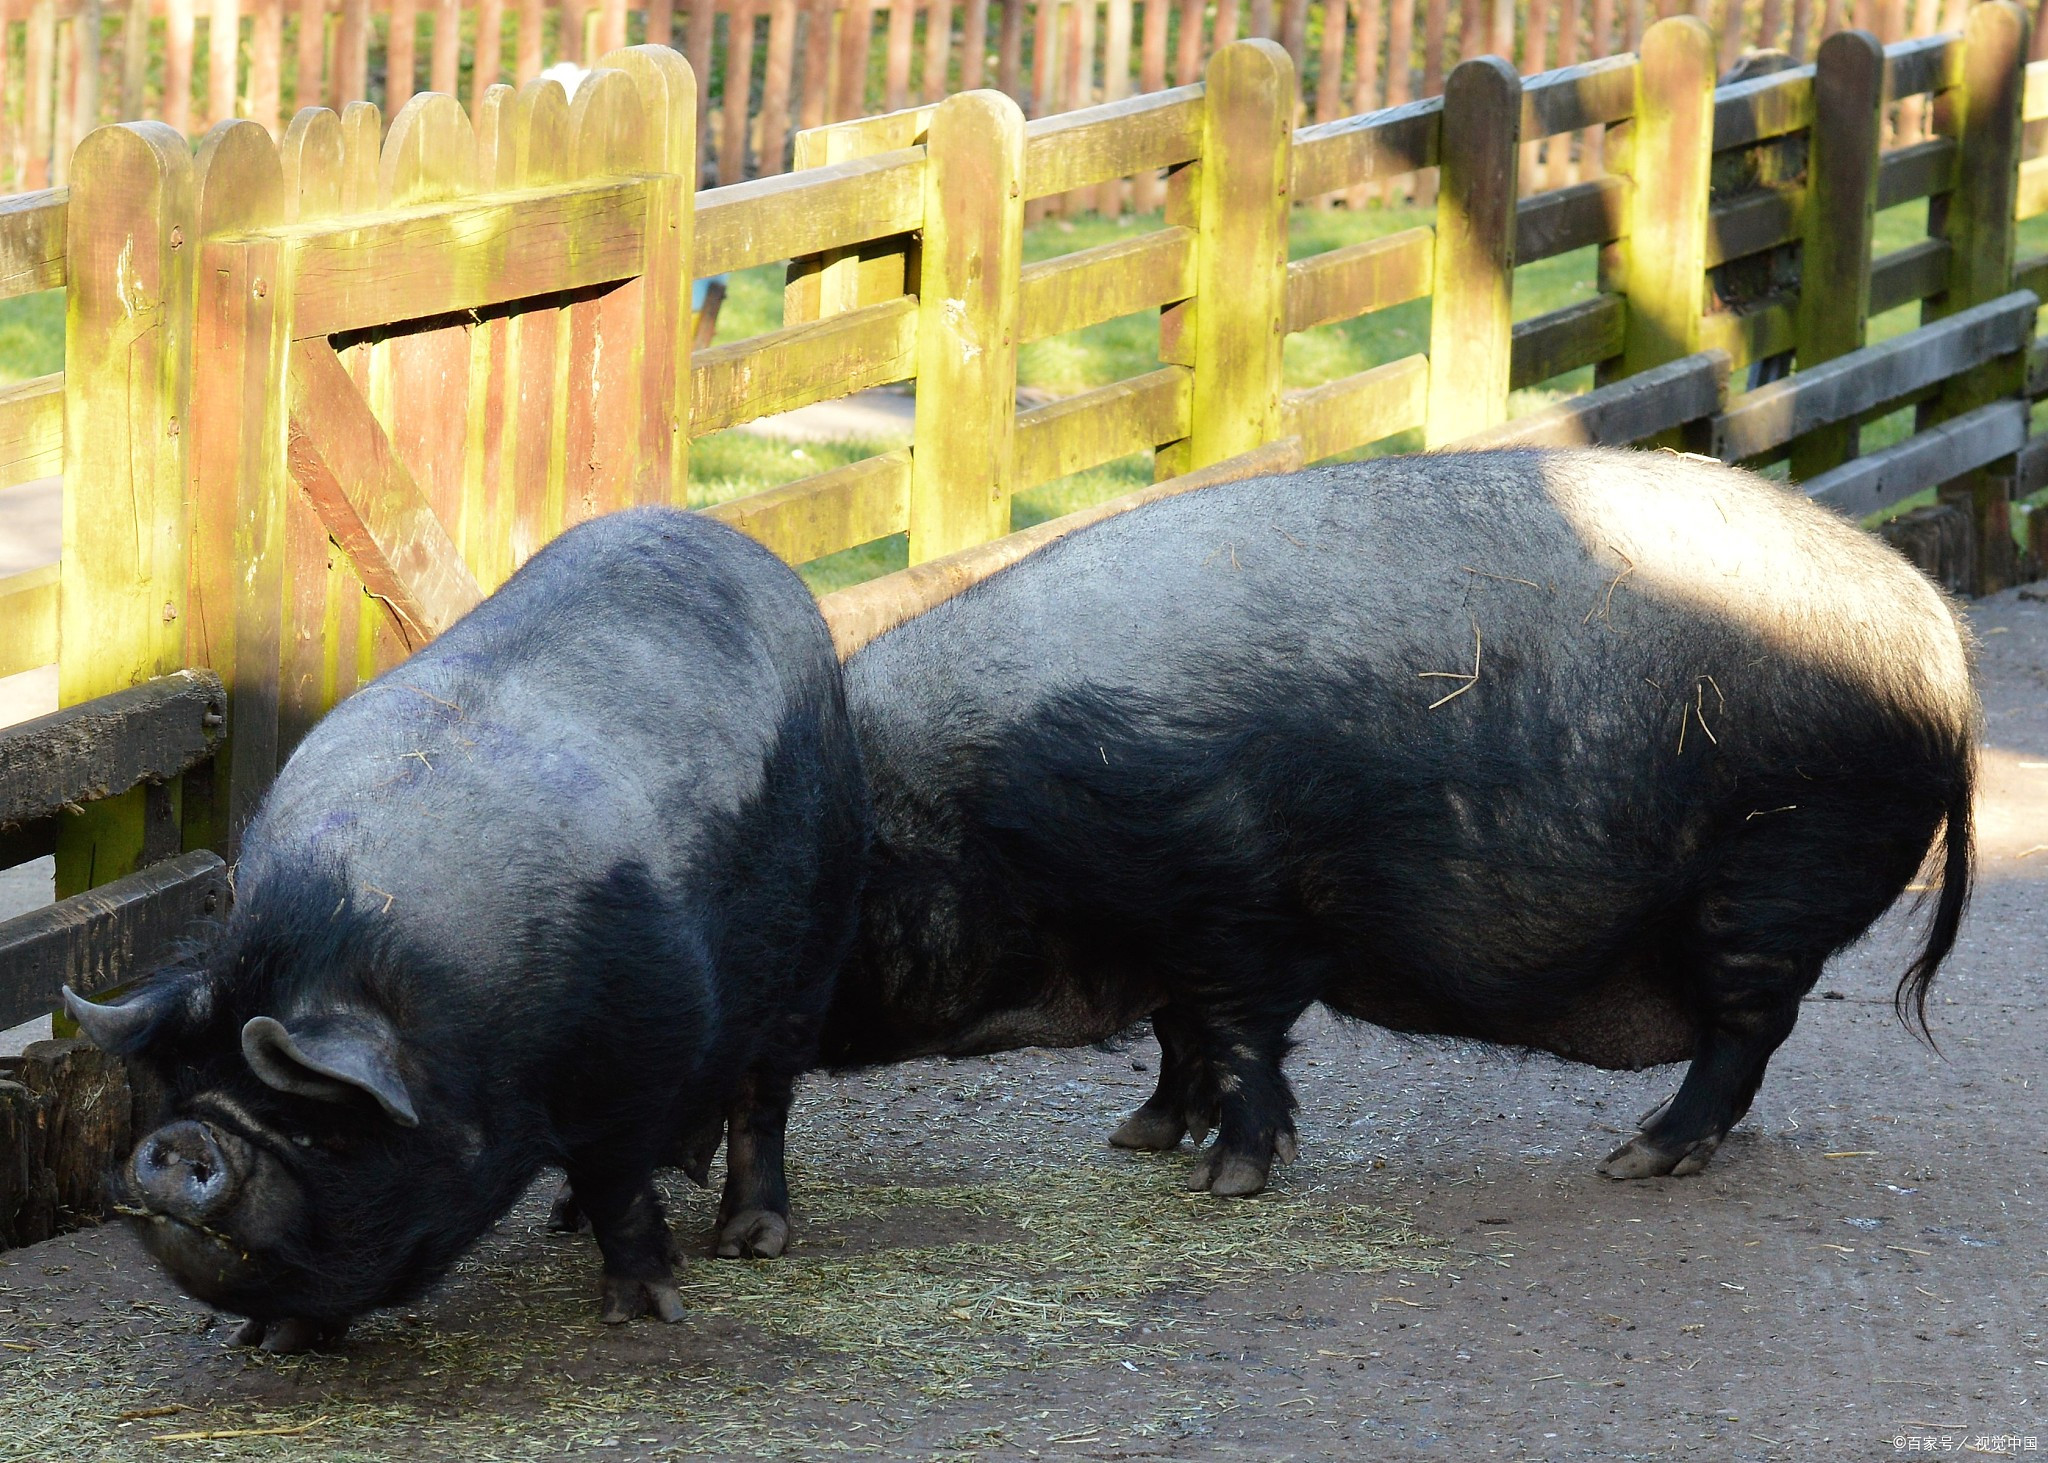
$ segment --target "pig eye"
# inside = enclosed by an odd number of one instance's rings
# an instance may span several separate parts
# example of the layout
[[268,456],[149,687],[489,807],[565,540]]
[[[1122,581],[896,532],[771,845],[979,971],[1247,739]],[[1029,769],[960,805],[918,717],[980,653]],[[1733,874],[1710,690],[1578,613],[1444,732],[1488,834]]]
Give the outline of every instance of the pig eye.
[[313,1139],[303,1134],[293,1134],[291,1140],[294,1145],[303,1148],[310,1148],[314,1146]]

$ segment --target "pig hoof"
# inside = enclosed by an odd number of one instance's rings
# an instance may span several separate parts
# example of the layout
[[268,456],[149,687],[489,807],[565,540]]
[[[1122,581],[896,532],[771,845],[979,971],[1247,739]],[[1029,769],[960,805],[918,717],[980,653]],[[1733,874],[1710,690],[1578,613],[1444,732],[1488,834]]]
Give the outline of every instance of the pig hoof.
[[1720,1143],[1720,1135],[1714,1135],[1677,1150],[1665,1150],[1651,1143],[1644,1134],[1639,1134],[1613,1152],[1596,1167],[1601,1176],[1619,1180],[1664,1176],[1684,1177],[1701,1172]]
[[1282,1129],[1275,1136],[1273,1157],[1277,1163],[1291,1163],[1298,1155],[1299,1144],[1297,1135],[1290,1129]]
[[1240,1197],[1256,1194],[1266,1186],[1267,1168],[1238,1153],[1218,1154],[1213,1147],[1199,1159],[1186,1180],[1185,1187],[1192,1192],[1208,1192],[1217,1197]]
[[323,1322],[294,1317],[271,1321],[250,1319],[238,1327],[231,1338],[231,1344],[238,1346],[254,1346],[273,1354],[296,1354],[337,1342],[348,1330],[348,1322]]
[[1704,1169],[1721,1141],[1720,1136],[1716,1135],[1699,1141],[1690,1147],[1671,1170],[1671,1176],[1680,1177],[1693,1175]]
[[1148,1103],[1130,1116],[1109,1135],[1108,1141],[1111,1146],[1130,1150],[1164,1152],[1176,1149],[1186,1131],[1186,1124],[1181,1117],[1165,1110],[1154,1108]]
[[715,1252],[719,1258],[776,1258],[783,1254],[788,1243],[789,1225],[787,1216],[768,1210],[761,1209],[740,1212],[722,1225]]
[[677,1286],[670,1280],[642,1280],[606,1274],[603,1284],[603,1306],[600,1319],[604,1324],[613,1325],[626,1323],[642,1315],[651,1313],[667,1324],[682,1321],[686,1312]]
[[559,1189],[546,1220],[547,1231],[558,1233],[575,1233],[585,1227],[587,1220],[576,1200],[572,1185],[566,1179]]

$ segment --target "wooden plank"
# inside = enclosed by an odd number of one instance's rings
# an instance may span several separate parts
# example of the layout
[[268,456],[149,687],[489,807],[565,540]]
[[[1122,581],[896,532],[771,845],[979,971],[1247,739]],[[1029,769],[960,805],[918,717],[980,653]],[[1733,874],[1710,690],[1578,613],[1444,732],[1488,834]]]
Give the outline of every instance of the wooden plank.
[[66,286],[68,188],[55,188],[0,197],[0,299]]
[[1839,358],[1748,394],[1717,422],[1714,455],[1730,461],[1750,457],[1784,444],[1812,428],[1843,420],[1942,381],[1989,360],[2023,350],[2029,341],[2037,299],[2030,292],[2018,291],[1920,329]]
[[409,648],[421,646],[481,600],[481,592],[444,527],[429,506],[340,361],[323,342],[305,341],[293,345],[289,375],[291,416],[289,454],[292,478],[312,500],[332,535],[352,559],[367,589],[387,603]]
[[2048,155],[2027,160],[2020,165],[2016,191],[2015,214],[2016,219],[2028,219],[2048,211]]
[[1430,373],[1429,359],[1419,353],[1311,388],[1286,393],[1282,405],[1282,423],[1287,436],[1300,441],[1304,461],[1315,461],[1425,425]]
[[1020,340],[1026,344],[1191,297],[1195,291],[1195,232],[1177,226],[1024,266],[1021,273],[1021,299],[1018,315]]
[[1377,239],[1366,240],[1289,263],[1287,271],[1286,332],[1292,333],[1348,319],[1431,294],[1435,256],[1434,230],[1419,226]]
[[173,955],[198,921],[223,915],[230,896],[227,865],[211,851],[196,850],[0,924],[0,1019],[16,1024],[50,1012],[67,985],[80,994],[90,994],[129,981]]
[[59,565],[53,563],[0,579],[0,676],[14,675],[54,663],[58,659],[59,587]]
[[890,629],[958,595],[967,588],[1072,532],[1162,499],[1242,479],[1292,471],[1303,465],[1301,442],[1286,437],[1198,471],[1161,481],[1088,508],[823,597],[819,605],[842,660]]
[[1621,122],[1634,115],[1636,58],[1625,54],[1568,66],[1527,77],[1523,84],[1521,132],[1525,140],[1535,140],[1588,127]]
[[917,371],[918,300],[902,297],[696,353],[692,365],[692,437],[697,437],[754,419],[911,377]]
[[408,320],[465,312],[536,295],[580,289],[635,276],[644,270],[649,184],[632,179],[534,190],[291,226],[273,232],[298,276],[299,306],[293,329],[298,338],[323,336]]
[[729,0],[727,45],[725,51],[726,82],[723,97],[723,115],[720,128],[717,171],[718,181],[726,183],[741,182],[747,177],[747,159],[757,8],[754,0]]
[[59,372],[0,389],[0,488],[60,474],[63,468],[65,406],[63,373]]
[[1705,264],[1710,268],[1795,241],[1800,237],[1801,222],[1808,208],[1806,188],[1798,183],[1758,189],[1710,206]]
[[118,795],[144,782],[164,782],[213,757],[225,734],[227,694],[220,678],[210,671],[185,670],[0,729],[0,826],[29,822]]
[[164,0],[165,24],[162,121],[182,137],[192,130],[192,99],[194,44],[194,0]]
[[395,118],[415,95],[417,67],[417,0],[391,0],[386,42],[385,97],[383,109]]
[[1227,46],[1210,60],[1198,196],[1200,242],[1197,259],[1198,304],[1193,323],[1194,396],[1187,462],[1174,465],[1197,469],[1249,450],[1278,436],[1285,312],[1291,129],[1298,100],[1292,61],[1271,41],[1251,40]]
[[219,57],[240,57],[239,28],[239,0],[210,0],[208,37],[209,41],[209,78],[208,123],[213,124],[238,117],[238,66],[219,64]]
[[909,103],[909,87],[912,65],[916,0],[888,0],[888,19],[884,42],[884,107],[892,111],[904,108]]
[[760,148],[756,163],[761,175],[779,174],[787,169],[786,155],[789,141],[790,101],[795,73],[795,53],[800,0],[770,0],[769,25],[760,114]]
[[1658,22],[1644,36],[1632,140],[1629,246],[1620,284],[1628,302],[1624,353],[1600,379],[1630,375],[1699,351],[1707,250],[1711,160],[1709,125],[1714,113],[1715,52],[1711,32],[1693,16],[1678,16]]
[[925,152],[919,147],[714,189],[697,199],[694,267],[700,277],[735,272],[755,265],[819,253],[918,229],[924,220]]
[[1600,295],[1516,324],[1512,331],[1511,389],[1519,390],[1588,365],[1596,365],[1618,355],[1623,348],[1626,306],[1621,296]]
[[918,399],[914,430],[909,536],[910,562],[922,562],[1007,533],[1017,465],[1015,395],[1024,198],[1025,124],[1021,109],[1002,93],[984,91],[959,95],[940,106],[929,124],[927,191],[916,318]]
[[1028,126],[1024,188],[1026,198],[1044,197],[1126,176],[1148,169],[1174,166],[1200,155],[1203,109],[1201,87],[1187,87],[1033,120]]
[[[1809,136],[1808,186],[1804,212],[1801,284],[1795,315],[1795,365],[1802,372],[1863,347],[1870,304],[1870,264],[1882,137],[1884,55],[1875,38],[1863,31],[1842,31],[1826,38],[1820,48],[1814,87],[1815,117]],[[1835,423],[1791,443],[1791,472],[1796,481],[1809,478],[1855,455],[1858,437],[1854,423]]]
[[248,64],[247,115],[274,136],[280,131],[282,40],[282,0],[251,0],[253,25],[247,50]]
[[1703,351],[1721,351],[1729,357],[1733,368],[1739,370],[1758,360],[1790,352],[1795,344],[1793,308],[1790,297],[1782,297],[1771,303],[1739,313],[1732,311],[1716,312],[1702,320],[1701,339]]
[[1710,418],[1725,398],[1729,364],[1724,353],[1708,351],[1652,368],[1644,372],[1495,427],[1454,444],[1459,450],[1490,450],[1519,447],[1625,446]]
[[1713,102],[1712,146],[1717,151],[1746,146],[1804,130],[1812,123],[1814,67],[1808,65],[1757,77],[1718,89]]
[[[185,138],[159,123],[100,128],[83,139],[74,157],[72,193],[78,225],[68,231],[63,522],[59,704],[74,705],[186,666],[186,458],[192,342],[192,274],[197,252],[191,153]],[[133,871],[142,855],[146,812],[139,794],[103,803],[64,822],[58,853],[58,892],[65,896]]]
[[210,666],[222,675],[230,697],[231,734],[204,797],[186,796],[184,812],[198,838],[229,857],[276,771],[281,665],[286,502],[282,384],[292,285],[274,239],[236,246],[227,238],[281,224],[286,210],[281,162],[267,132],[251,122],[217,125],[203,140],[196,160],[198,261],[194,322],[194,371],[190,416],[190,609],[186,647],[189,664]]
[[[987,21],[989,0],[966,0],[962,26],[960,90],[974,90],[984,87],[987,56]],[[1149,91],[1163,89],[1163,81],[1143,88]],[[1014,7],[1006,5],[1005,25],[1008,11]]]
[[[1317,120],[1335,121],[1347,111],[1355,114],[1365,114],[1380,109],[1381,32],[1388,8],[1400,10],[1400,6],[1384,7],[1375,0],[1354,0],[1352,7],[1354,15],[1352,55],[1353,75],[1350,106],[1346,109],[1340,95],[1330,117]],[[1377,191],[1371,184],[1358,183],[1346,192],[1346,206],[1355,209],[1366,208],[1371,194]],[[1398,69],[1406,80],[1408,58],[1395,49],[1390,49],[1388,105],[1392,105],[1392,70]]]
[[908,529],[912,455],[906,449],[861,460],[787,485],[703,509],[702,513],[750,536],[792,564],[800,564]]
[[1190,435],[1191,373],[1184,367],[1166,366],[1142,375],[1100,387],[1018,414],[1015,429],[1015,489],[1021,491]]
[[[1877,315],[1903,304],[1924,299],[1945,289],[1949,279],[1951,246],[1944,239],[1926,239],[1873,261],[1870,270],[1870,314]],[[2032,288],[2025,280],[2015,278],[2021,288]]]
[[2027,123],[2048,120],[2048,60],[2031,62],[2024,73],[2022,103],[2022,120]]
[[1949,191],[1954,183],[1957,149],[1955,142],[1947,138],[1935,137],[1885,153],[1880,161],[1876,207],[1881,211],[1915,199]]
[[1515,257],[1518,266],[1597,244],[1606,244],[1624,236],[1628,225],[1630,183],[1617,175],[1565,187],[1523,199],[1517,206]]
[[[920,90],[922,100],[931,103],[941,100],[954,89],[948,85],[948,65],[952,49],[954,0],[929,0],[926,6],[925,33]],[[977,89],[971,86],[962,86],[962,90]]]
[[1911,96],[1953,87],[1959,81],[1963,49],[1951,33],[1923,36],[1890,44],[1885,47],[1884,95],[1888,102]]
[[1357,185],[1398,177],[1437,165],[1442,98],[1431,96],[1371,114],[1305,128],[1294,134],[1292,193],[1305,200]]
[[1802,487],[1810,497],[1857,520],[1882,511],[1915,494],[1949,481],[1963,472],[2018,452],[2027,441],[2027,406],[2021,401],[1998,401],[1952,419],[1897,443],[1803,480]]
[[1511,370],[1511,337],[1519,130],[1521,115],[1520,83],[1511,66],[1496,56],[1462,62],[1446,83],[1435,237],[1434,290],[1429,345],[1431,366],[1425,444],[1434,448],[1505,420]]
[[601,61],[630,77],[639,95],[641,118],[632,132],[639,167],[657,176],[650,184],[646,259],[634,323],[636,362],[629,367],[639,399],[635,414],[638,467],[629,488],[632,502],[682,504],[687,500],[690,403],[689,355],[693,325],[690,310],[690,282],[694,276],[696,79],[680,56],[667,46],[649,45],[612,52]]
[[328,90],[328,105],[339,113],[349,102],[366,98],[367,89],[368,52],[371,35],[369,0],[343,0],[340,22],[336,32],[334,64]]

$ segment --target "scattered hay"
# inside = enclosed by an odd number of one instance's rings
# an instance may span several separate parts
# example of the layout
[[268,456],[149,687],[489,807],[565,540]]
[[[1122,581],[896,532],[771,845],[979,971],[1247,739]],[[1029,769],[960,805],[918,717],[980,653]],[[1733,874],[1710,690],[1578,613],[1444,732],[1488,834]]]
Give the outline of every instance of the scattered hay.
[[[1136,1370],[1201,1348],[1182,1328],[1195,1298],[1227,1285],[1319,1271],[1353,1274],[1430,1266],[1427,1243],[1402,1216],[1337,1200],[1303,1163],[1281,1191],[1226,1204],[1179,1189],[1179,1164],[1123,1158],[1070,1168],[1023,1167],[998,1183],[855,1183],[800,1169],[792,1172],[799,1245],[776,1262],[686,1261],[680,1277],[696,1341],[681,1359],[622,1362],[595,1321],[595,1256],[588,1240],[536,1240],[525,1206],[466,1262],[434,1305],[445,1313],[477,1300],[469,1315],[373,1316],[340,1354],[285,1358],[221,1350],[222,1330],[195,1336],[188,1313],[142,1314],[113,1325],[33,1331],[36,1350],[0,1361],[0,1459],[31,1459],[365,1459],[428,1455],[510,1460],[618,1447],[624,1456],[882,1454],[931,1408],[972,1399],[979,1385],[1015,1371],[1126,1363]],[[169,1423],[159,1382],[182,1360],[188,1388],[194,1357],[217,1383]],[[710,1228],[716,1195],[680,1187],[667,1195],[681,1236]],[[960,1452],[1001,1445],[1002,1427],[986,1444],[961,1436]],[[1159,1419],[1138,1408],[1128,1420],[1141,1433]],[[1195,1397],[1171,1409],[1193,1417],[1204,1405]]]

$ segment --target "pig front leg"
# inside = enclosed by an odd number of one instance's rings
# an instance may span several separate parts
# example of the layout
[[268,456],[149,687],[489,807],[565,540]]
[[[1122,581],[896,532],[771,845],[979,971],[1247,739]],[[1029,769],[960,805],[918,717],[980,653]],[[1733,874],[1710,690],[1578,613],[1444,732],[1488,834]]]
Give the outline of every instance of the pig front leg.
[[601,1321],[617,1325],[651,1312],[667,1323],[680,1321],[686,1312],[671,1271],[676,1254],[673,1238],[652,1183],[651,1171],[642,1170],[630,1179],[608,1170],[592,1171],[579,1165],[570,1167],[569,1182],[574,1192],[573,1202],[588,1217],[604,1261]]
[[793,1081],[787,1074],[757,1071],[744,1081],[729,1110],[726,1124],[727,1176],[720,1207],[716,1255],[722,1258],[774,1258],[784,1254],[790,1230],[790,1207],[784,1165],[784,1138]]

